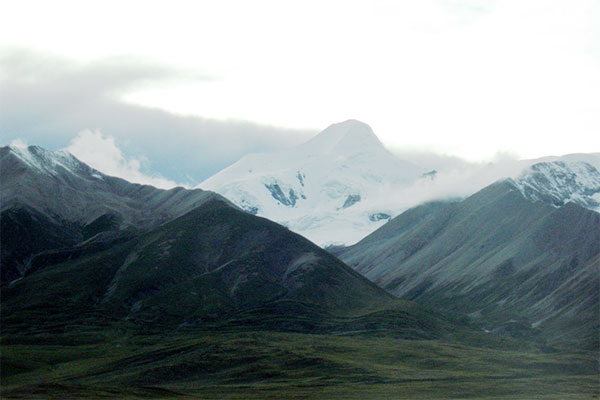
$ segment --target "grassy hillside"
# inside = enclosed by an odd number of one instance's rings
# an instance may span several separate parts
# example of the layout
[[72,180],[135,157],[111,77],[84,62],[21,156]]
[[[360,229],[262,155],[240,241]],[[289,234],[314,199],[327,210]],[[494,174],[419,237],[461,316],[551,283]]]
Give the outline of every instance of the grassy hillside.
[[[9,335],[2,338],[2,398],[175,398],[247,399],[280,398],[398,399],[403,398],[435,399],[444,398],[498,399],[586,399],[599,397],[597,363],[594,353],[570,353],[555,349],[543,351],[529,344],[498,337],[459,338],[451,342],[439,340],[407,340],[384,336],[360,335],[346,336],[258,331],[209,333],[183,329],[178,332],[141,334],[115,328],[99,332],[37,336]],[[465,345],[465,340],[471,343],[479,342],[480,346]]]
[[32,261],[34,266],[23,279],[2,287],[2,322],[4,332],[57,329],[67,324],[109,324],[118,321],[129,321],[140,326],[196,326],[205,329],[226,325],[265,327],[275,326],[283,329],[308,331],[337,329],[337,317],[342,321],[379,309],[394,301],[393,297],[329,254],[307,240],[270,221],[247,214],[230,206],[227,202],[215,199],[181,217],[148,232],[117,242],[108,247],[88,248],[84,251],[64,250],[63,254],[53,253]]

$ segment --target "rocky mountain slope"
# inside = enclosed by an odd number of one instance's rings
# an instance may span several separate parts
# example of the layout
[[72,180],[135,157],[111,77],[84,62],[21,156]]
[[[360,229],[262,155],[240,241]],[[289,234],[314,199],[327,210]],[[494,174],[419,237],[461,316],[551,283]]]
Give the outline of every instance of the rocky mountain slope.
[[77,325],[98,327],[116,324],[130,324],[141,329],[159,326],[210,329],[227,326],[232,329],[269,329],[301,331],[363,331],[367,329],[383,330],[407,337],[431,337],[442,334],[452,324],[411,304],[401,302],[308,240],[275,223],[243,211],[218,194],[181,188],[165,191],[112,178],[90,168],[67,153],[46,151],[38,147],[16,149],[2,148],[2,273],[7,278],[2,284],[2,332],[47,332]]
[[336,323],[337,319],[380,309],[393,302],[393,297],[311,242],[268,220],[253,216],[234,207],[222,198],[212,197],[197,208],[161,226],[105,248],[79,253],[69,249],[62,250],[69,257],[60,257],[59,253],[34,257],[33,266],[23,278],[3,287],[3,326],[10,330],[23,325],[41,327],[77,320],[127,321],[139,325],[194,326],[207,329],[215,324],[298,330],[314,329]]
[[348,264],[392,293],[402,297],[440,308],[469,314],[479,319],[485,330],[534,330],[546,331],[552,341],[578,339],[592,346],[598,344],[600,241],[600,214],[584,207],[596,208],[595,200],[600,192],[600,173],[590,164],[554,162],[535,165],[521,177],[497,182],[462,201],[452,202],[433,202],[410,209],[353,246],[337,250],[338,256]]
[[597,168],[587,162],[570,162],[557,161],[553,162],[543,162],[534,164],[513,181],[515,185],[528,200],[544,202],[559,207],[571,202],[575,203],[592,210],[600,212],[600,174]]
[[2,251],[2,281],[16,279],[24,273],[32,256],[43,251],[71,246],[88,241],[106,241],[123,234],[151,229],[198,206],[215,195],[199,190],[186,190],[182,188],[162,190],[146,185],[133,184],[121,179],[108,176],[81,162],[66,151],[51,152],[36,146],[21,148],[7,146],[0,149],[0,185],[2,189],[1,217],[2,231],[1,241]]
[[[2,193],[11,189],[11,202],[2,215],[3,246],[21,242],[51,249],[31,254],[20,278],[0,283],[2,342],[0,370],[4,398],[220,398],[319,397],[348,398],[396,398],[398,394],[418,398],[464,395],[536,398],[552,396],[575,398],[597,397],[597,347],[589,351],[542,345],[537,341],[484,333],[464,319],[449,316],[443,302],[434,309],[395,298],[310,241],[273,222],[246,213],[218,194],[180,189],[166,192],[109,178],[76,163],[84,171],[78,172],[55,155],[41,169],[9,156],[26,185],[2,172]],[[569,264],[570,270],[583,271],[556,290],[568,308],[582,314],[592,305],[571,294],[597,290],[587,273],[589,246],[560,233],[556,239],[577,249],[578,259]],[[571,202],[561,207],[547,205],[545,212],[590,212]],[[412,225],[444,208],[440,202],[413,217]],[[555,246],[551,235],[537,240],[561,255],[569,250]],[[509,191],[537,208],[545,203],[524,200],[514,184]],[[511,266],[500,269],[510,278]],[[580,222],[584,239],[587,221]],[[443,227],[444,218],[433,218]],[[581,309],[570,306],[577,301]],[[551,317],[542,324],[554,323]],[[480,209],[489,201],[482,199]]]

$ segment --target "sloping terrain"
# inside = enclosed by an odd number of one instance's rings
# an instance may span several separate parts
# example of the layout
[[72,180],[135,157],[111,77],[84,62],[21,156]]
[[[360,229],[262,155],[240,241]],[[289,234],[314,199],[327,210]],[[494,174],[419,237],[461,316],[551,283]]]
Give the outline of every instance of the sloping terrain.
[[[462,318],[456,318],[411,302],[398,300],[308,240],[271,221],[244,212],[219,195],[200,191],[166,191],[115,181],[126,189],[145,191],[149,197],[121,196],[104,188],[93,191],[100,182],[80,183],[81,174],[61,173],[63,166],[41,173],[26,169],[21,175],[54,191],[31,194],[35,184],[18,191],[19,180],[10,181],[12,193],[26,194],[19,203],[17,195],[2,215],[2,235],[21,242],[13,247],[29,255],[20,277],[1,284],[1,334],[0,375],[3,398],[432,398],[466,396],[473,398],[586,398],[597,396],[597,361],[593,352],[546,346],[538,342],[485,333]],[[580,291],[583,274],[568,283]],[[560,296],[569,294],[570,286],[563,286]],[[164,207],[165,213],[154,215],[152,211]],[[70,195],[80,203],[69,203]]]
[[118,178],[111,177],[91,168],[66,152],[51,152],[32,145],[26,149],[6,146],[0,149],[0,185],[2,192],[1,217],[2,282],[18,279],[30,267],[29,263],[34,255],[44,251],[64,248],[92,240],[98,242],[112,240],[120,236],[149,229],[189,211],[214,195],[200,190],[187,190],[180,188],[161,190],[151,186],[134,184]]
[[[360,330],[369,325],[388,327],[405,323],[400,317],[406,310],[381,312],[394,303],[393,297],[311,242],[268,220],[253,216],[233,207],[225,200],[215,196],[201,206],[170,222],[106,248],[90,249],[79,253],[69,249],[64,250],[66,257],[57,252],[36,257],[31,268],[23,278],[3,287],[2,324],[4,332],[31,330],[61,330],[73,324],[102,324],[126,321],[137,326],[194,326],[205,330],[225,325],[307,331],[320,330]],[[409,336],[431,337],[440,333],[443,327],[425,313],[413,313]],[[362,317],[373,312],[373,319]]]
[[491,185],[461,202],[434,202],[408,210],[354,246],[335,250],[342,260],[395,295],[437,308],[470,315],[481,322],[482,329],[525,336],[538,334],[552,342],[573,341],[587,347],[598,347],[599,293],[600,215],[573,202],[559,204],[542,202],[543,196],[525,197],[521,186],[511,179]]

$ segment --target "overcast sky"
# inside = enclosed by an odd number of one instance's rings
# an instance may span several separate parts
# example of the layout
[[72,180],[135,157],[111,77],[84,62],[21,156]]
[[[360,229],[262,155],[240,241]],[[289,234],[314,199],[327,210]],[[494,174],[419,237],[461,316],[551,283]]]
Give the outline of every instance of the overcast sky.
[[595,0],[520,0],[308,1],[296,2],[274,1],[28,1],[0,2],[0,139],[4,145],[18,138],[21,143],[40,144],[52,150],[67,147],[82,154],[91,148],[104,149],[121,168],[140,171],[181,183],[197,183],[248,152],[271,150],[300,143],[332,123],[352,118],[369,123],[385,145],[401,152],[426,150],[481,161],[507,152],[523,158],[600,150],[600,2]]

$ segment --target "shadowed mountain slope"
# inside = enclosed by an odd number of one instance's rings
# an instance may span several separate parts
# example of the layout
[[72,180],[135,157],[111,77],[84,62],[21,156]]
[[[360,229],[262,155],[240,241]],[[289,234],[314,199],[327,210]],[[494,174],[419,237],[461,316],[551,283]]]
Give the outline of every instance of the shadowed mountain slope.
[[[15,201],[2,217],[2,234],[12,231],[13,239],[25,238],[34,246],[47,239],[50,249],[30,256],[22,277],[2,284],[0,377],[3,398],[345,398],[431,398],[465,396],[476,398],[588,398],[597,394],[597,357],[592,351],[569,353],[537,343],[476,331],[463,320],[454,319],[409,301],[399,300],[306,239],[273,222],[246,213],[218,195],[204,192],[189,211],[177,212],[155,220],[151,211],[148,226],[135,217],[135,209],[149,206],[128,196],[129,211],[118,198],[100,189],[98,201],[86,196],[91,188],[81,185],[85,211],[56,207],[59,218],[40,204],[60,205],[51,193],[41,193],[39,204],[32,195],[21,203]],[[96,219],[64,219],[67,215],[101,209],[112,201],[118,207],[115,213],[103,212]],[[74,186],[51,174],[57,193],[72,191]],[[141,186],[150,193],[148,204],[161,193],[171,200],[173,192],[157,192]],[[569,283],[579,289],[579,277]],[[65,241],[72,236],[73,247]]]
[[485,329],[530,334],[532,329],[553,341],[574,340],[590,346],[598,345],[598,319],[600,232],[600,214],[570,202],[558,207],[541,201],[526,199],[513,180],[493,184],[461,202],[434,202],[408,210],[354,246],[335,251],[342,260],[393,294],[441,309],[470,314],[480,320]]
[[218,194],[180,188],[167,191],[134,184],[104,175],[63,152],[48,152],[38,147],[16,149],[2,148],[2,168],[3,212],[2,216],[3,274],[12,278],[2,285],[3,331],[35,331],[60,330],[74,323],[88,325],[123,323],[139,327],[156,326],[190,326],[211,330],[219,326],[268,328],[307,331],[322,330],[342,332],[369,329],[392,331],[407,337],[435,337],[449,324],[411,304],[400,302],[328,253],[304,238],[275,223],[243,211]]
[[444,327],[449,327],[448,323],[409,304],[398,302],[390,295],[325,251],[302,237],[270,221],[254,216],[232,207],[227,201],[215,197],[187,214],[148,232],[98,252],[74,256],[71,260],[54,264],[49,259],[30,270],[24,278],[3,288],[3,329],[8,330],[63,328],[74,323],[85,324],[124,322],[140,326],[191,326],[201,329],[211,329],[221,326],[302,331],[358,331],[368,329],[385,330],[409,337],[434,337],[445,334]]
[[215,195],[208,192],[178,188],[163,190],[145,185],[133,184],[121,179],[108,176],[79,161],[68,152],[51,152],[38,147],[18,148],[6,146],[0,149],[0,186],[2,190],[1,218],[2,274],[2,282],[17,279],[30,267],[29,263],[34,255],[44,251],[68,247],[88,241],[105,242],[121,236],[149,229],[185,213]]

